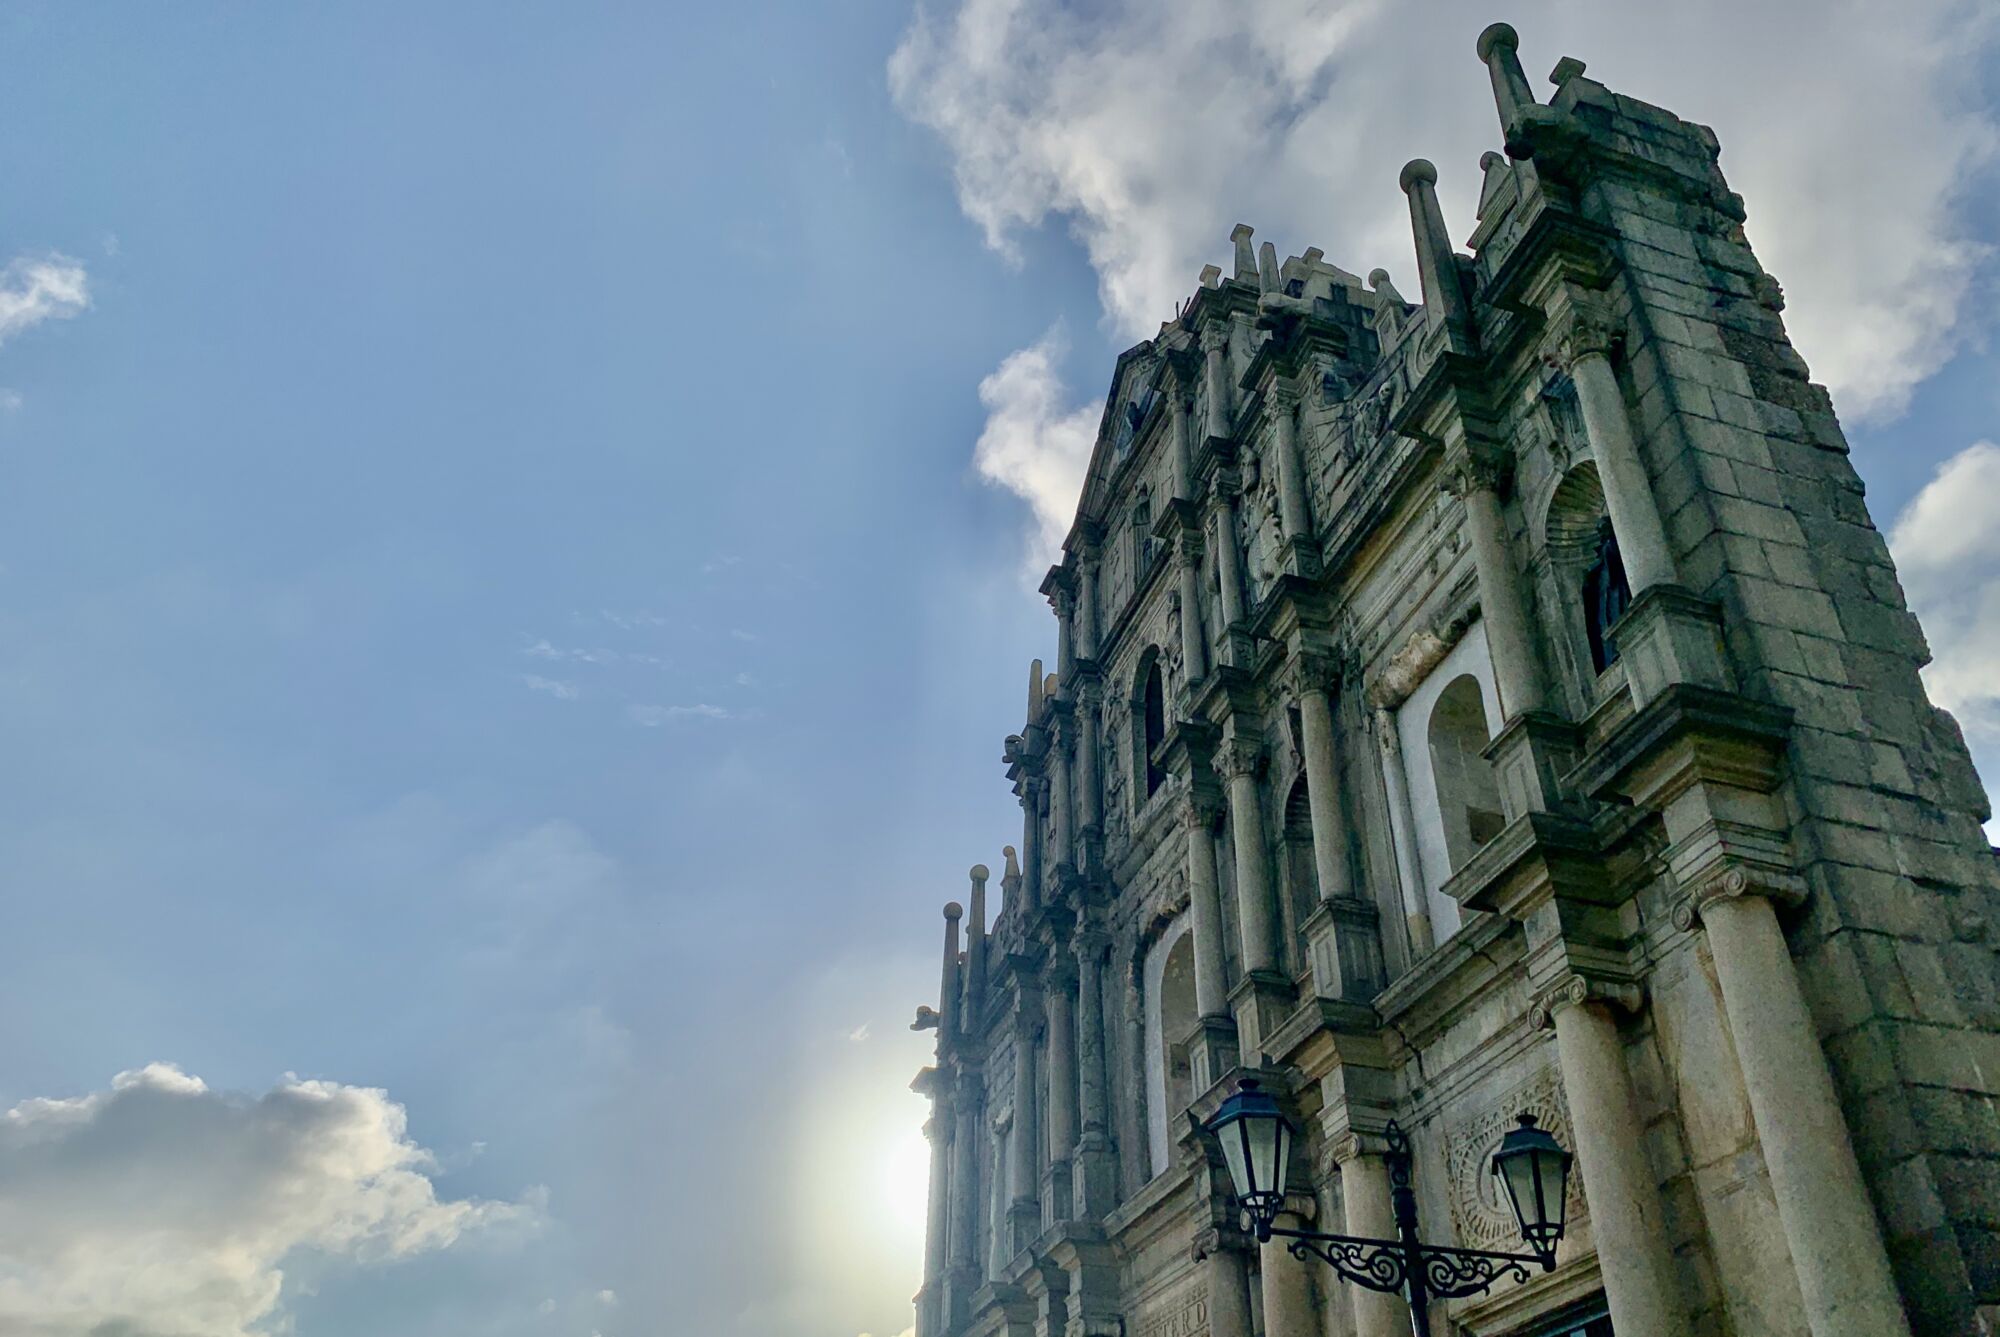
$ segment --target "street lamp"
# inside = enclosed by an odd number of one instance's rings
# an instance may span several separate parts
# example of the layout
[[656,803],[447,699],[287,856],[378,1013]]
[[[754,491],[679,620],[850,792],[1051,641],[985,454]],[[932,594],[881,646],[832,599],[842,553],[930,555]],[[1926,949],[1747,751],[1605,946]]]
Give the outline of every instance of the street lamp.
[[1428,1299],[1484,1294],[1503,1278],[1526,1283],[1531,1265],[1553,1272],[1556,1248],[1564,1233],[1567,1177],[1573,1158],[1529,1115],[1519,1115],[1519,1126],[1507,1134],[1492,1161],[1492,1172],[1501,1180],[1530,1255],[1427,1244],[1419,1238],[1416,1200],[1411,1184],[1412,1160],[1408,1138],[1393,1120],[1385,1128],[1387,1166],[1398,1238],[1389,1240],[1276,1227],[1296,1132],[1274,1098],[1254,1079],[1244,1079],[1205,1126],[1221,1147],[1239,1207],[1259,1243],[1283,1237],[1295,1258],[1319,1257],[1343,1277],[1368,1289],[1407,1296],[1416,1337],[1430,1337]]

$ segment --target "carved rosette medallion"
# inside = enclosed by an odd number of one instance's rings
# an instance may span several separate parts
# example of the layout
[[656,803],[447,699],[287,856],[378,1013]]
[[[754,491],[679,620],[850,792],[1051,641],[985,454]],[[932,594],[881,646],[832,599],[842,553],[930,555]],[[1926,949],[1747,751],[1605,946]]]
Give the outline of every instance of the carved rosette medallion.
[[[1530,1114],[1565,1147],[1574,1148],[1566,1099],[1554,1070],[1549,1068],[1466,1123],[1450,1128],[1447,1144],[1447,1175],[1451,1188],[1452,1218],[1459,1242],[1469,1247],[1517,1251],[1521,1246],[1518,1224],[1501,1185],[1491,1173],[1491,1160],[1506,1133],[1515,1127],[1518,1114]],[[1573,1222],[1586,1216],[1580,1175],[1572,1175],[1568,1185],[1568,1218]]]

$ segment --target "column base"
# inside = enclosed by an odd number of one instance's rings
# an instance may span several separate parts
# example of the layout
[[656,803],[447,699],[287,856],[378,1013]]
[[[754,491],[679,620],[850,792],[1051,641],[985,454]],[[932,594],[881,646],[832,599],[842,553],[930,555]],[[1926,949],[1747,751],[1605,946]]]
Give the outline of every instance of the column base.
[[1658,585],[1641,593],[1610,630],[1635,708],[1643,708],[1674,684],[1689,684],[1724,691],[1736,690],[1721,641],[1721,609],[1676,585]]
[[1071,1164],[1066,1160],[1055,1162],[1045,1168],[1042,1181],[1041,1201],[1043,1208],[1043,1224],[1044,1230],[1069,1219],[1074,1209]]
[[1380,919],[1373,904],[1353,895],[1322,900],[1302,925],[1307,941],[1315,990],[1320,997],[1360,1003],[1372,1001],[1385,982],[1378,924]]
[[1103,1132],[1091,1131],[1084,1134],[1077,1147],[1073,1161],[1074,1218],[1079,1220],[1096,1221],[1115,1206],[1116,1166],[1108,1137]]
[[1265,1055],[1265,1045],[1295,1011],[1298,1001],[1296,988],[1290,980],[1275,970],[1248,971],[1230,995],[1239,1033],[1241,1059],[1248,1066],[1255,1066]]
[[1522,712],[1506,725],[1484,750],[1483,756],[1493,764],[1498,783],[1504,819],[1509,823],[1530,812],[1565,812],[1574,807],[1560,781],[1575,765],[1580,755],[1579,729],[1547,710]]
[[1042,1204],[1036,1199],[1024,1198],[1015,1200],[1008,1208],[1007,1223],[1009,1235],[1010,1253],[1016,1255],[1031,1249],[1039,1238],[1043,1230]]
[[[1192,1072],[1192,1088],[1197,1097],[1211,1089],[1228,1073],[1240,1065],[1241,1053],[1236,1024],[1232,1017],[1217,1015],[1201,1017],[1186,1041]],[[1179,1111],[1168,1111],[1170,1125],[1178,1119]]]

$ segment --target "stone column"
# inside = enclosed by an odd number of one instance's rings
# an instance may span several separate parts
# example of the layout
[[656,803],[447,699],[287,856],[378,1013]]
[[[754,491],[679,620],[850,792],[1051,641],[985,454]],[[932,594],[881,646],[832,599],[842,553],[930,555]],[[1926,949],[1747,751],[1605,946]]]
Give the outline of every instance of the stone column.
[[1044,588],[1058,619],[1057,695],[1067,696],[1071,690],[1076,655],[1074,629],[1074,598],[1069,588],[1062,582],[1068,578],[1059,568],[1051,577],[1058,582],[1052,586],[1045,582]]
[[948,1095],[939,1083],[932,1115],[925,1125],[925,1133],[930,1145],[930,1172],[926,1224],[926,1238],[923,1291],[918,1310],[918,1328],[923,1337],[935,1337],[941,1326],[938,1304],[946,1268],[950,1215],[951,1126],[953,1117]]
[[970,912],[967,924],[966,975],[961,1026],[964,1032],[971,1034],[979,1031],[986,1000],[987,972],[986,885],[991,873],[985,864],[974,864],[969,871],[969,898]]
[[1689,1331],[1666,1232],[1658,1182],[1644,1154],[1645,1139],[1614,1018],[1587,981],[1572,975],[1545,1003],[1553,1023],[1564,1088],[1568,1094],[1577,1164],[1589,1206],[1593,1238],[1614,1327],[1620,1337],[1684,1337]]
[[1537,105],[1517,55],[1518,39],[1516,31],[1507,23],[1494,23],[1481,32],[1476,44],[1477,57],[1487,65],[1502,129],[1508,137],[1508,147],[1515,157],[1525,157],[1527,146],[1512,133],[1517,126],[1524,111]]
[[1375,717],[1378,745],[1381,751],[1397,874],[1412,960],[1428,954],[1435,945],[1423,876],[1415,839],[1414,822],[1398,721],[1393,711],[1378,708]]
[[1030,1246],[1041,1230],[1041,1213],[1039,1199],[1039,1130],[1037,1126],[1036,1052],[1039,1005],[1030,995],[1017,994],[1015,1016],[1014,1107],[1009,1160],[1011,1250],[1016,1253]]
[[1049,826],[1051,851],[1055,864],[1073,863],[1069,758],[1067,754],[1070,729],[1069,720],[1064,720],[1051,732],[1049,758]]
[[1242,560],[1237,535],[1236,512],[1236,478],[1232,473],[1217,478],[1216,541],[1219,592],[1225,628],[1234,628],[1244,619]]
[[1296,382],[1281,378],[1273,382],[1268,393],[1268,411],[1273,417],[1280,517],[1288,550],[1301,541],[1311,543],[1313,536],[1305,469],[1298,442],[1295,416],[1300,396]]
[[976,1069],[961,1068],[958,1072],[954,1099],[957,1121],[954,1139],[955,1164],[951,1178],[951,1219],[949,1261],[953,1271],[974,1269],[980,1200],[978,1168],[978,1142],[982,1097],[980,1077]]
[[1193,407],[1191,391],[1182,384],[1180,368],[1184,354],[1177,353],[1173,355],[1174,367],[1172,413],[1173,448],[1172,469],[1173,498],[1177,500],[1193,500]]
[[[1318,1330],[1308,1263],[1289,1254],[1289,1241],[1282,1238],[1274,1238],[1260,1245],[1261,1286],[1265,1337],[1312,1337]],[[1309,1224],[1301,1215],[1289,1210],[1279,1212],[1274,1224],[1280,1228],[1305,1229]],[[1307,1200],[1293,1194],[1287,1201],[1287,1206],[1302,1205]]]
[[1322,655],[1300,655],[1295,686],[1298,701],[1319,896],[1328,900],[1353,895],[1348,857],[1349,829],[1340,794],[1333,716],[1328,684],[1337,672],[1332,662]]
[[1097,588],[1098,561],[1093,551],[1086,551],[1079,561],[1080,573],[1079,591],[1076,607],[1075,653],[1079,659],[1094,661],[1097,655],[1099,630]]
[[1543,707],[1546,690],[1531,630],[1525,596],[1509,547],[1498,492],[1497,468],[1493,463],[1468,457],[1461,458],[1454,467],[1453,483],[1464,504],[1468,534],[1475,564],[1482,614],[1504,721],[1526,711]]
[[[1365,1135],[1349,1135],[1335,1149],[1339,1161],[1345,1234],[1392,1240],[1397,1234],[1386,1164],[1374,1139]],[[1357,1337],[1408,1337],[1411,1317],[1403,1297],[1354,1287],[1349,1290],[1353,1301]]]
[[1052,1221],[1070,1220],[1072,1210],[1071,1165],[1077,1138],[1078,1111],[1077,1066],[1075,1050],[1076,1028],[1073,1004],[1076,982],[1073,967],[1060,961],[1049,972],[1045,988],[1049,1100],[1047,1136],[1047,1169],[1044,1182],[1044,1206]]
[[1084,929],[1075,934],[1074,949],[1078,973],[1077,1058],[1080,1128],[1074,1171],[1076,1218],[1093,1221],[1115,1205],[1115,1171],[1110,1142],[1106,1076],[1106,1043],[1102,997],[1102,958],[1110,943],[1109,937],[1097,929]]
[[1229,1014],[1222,913],[1212,827],[1216,815],[1210,804],[1191,795],[1182,814],[1186,830],[1191,922],[1194,939],[1194,978],[1197,1012],[1201,1017],[1225,1017]]
[[1817,1337],[1906,1337],[1910,1331],[1827,1065],[1771,902],[1736,868],[1711,879],[1696,898],[1784,1233],[1798,1276],[1810,1331]]
[[1270,887],[1256,774],[1262,751],[1253,743],[1240,738],[1227,740],[1217,751],[1215,765],[1227,780],[1236,874],[1236,891],[1245,970],[1277,972],[1280,960],[1276,910]]
[[1200,591],[1200,567],[1204,544],[1200,532],[1183,530],[1177,540],[1179,601],[1181,606],[1180,625],[1185,681],[1196,684],[1208,676],[1205,620],[1202,615]]
[[[1078,722],[1077,793],[1075,800],[1081,833],[1101,834],[1102,822],[1099,740],[1099,703],[1101,690],[1094,676],[1080,684],[1075,703],[1075,718]],[[1079,866],[1084,861],[1075,859]]]
[[[1242,1250],[1224,1245],[1219,1230],[1210,1229],[1198,1238],[1195,1248],[1207,1289],[1208,1337],[1253,1337],[1251,1300],[1247,1270],[1247,1258]],[[1271,1329],[1267,1326],[1269,1337],[1291,1337]]]
[[1226,318],[1214,318],[1202,329],[1200,337],[1204,358],[1206,405],[1206,433],[1210,439],[1226,439],[1231,436],[1232,416],[1232,390],[1228,368],[1229,327]]
[[1597,469],[1630,590],[1634,598],[1656,585],[1676,583],[1675,564],[1650,479],[1633,433],[1624,398],[1609,361],[1611,329],[1594,311],[1573,311],[1560,342]]

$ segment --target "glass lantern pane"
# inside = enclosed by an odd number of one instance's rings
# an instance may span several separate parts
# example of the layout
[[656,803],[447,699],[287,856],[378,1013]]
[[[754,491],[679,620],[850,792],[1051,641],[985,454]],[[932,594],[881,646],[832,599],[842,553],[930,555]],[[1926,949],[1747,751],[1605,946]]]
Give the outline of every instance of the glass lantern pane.
[[1538,1152],[1534,1157],[1543,1216],[1535,1224],[1555,1226],[1563,1225],[1565,1217],[1567,1157],[1558,1152]]
[[1223,1128],[1218,1139],[1222,1148],[1236,1194],[1242,1199],[1255,1191],[1255,1183],[1246,1158],[1244,1141],[1245,1121],[1238,1121]]
[[1270,1192],[1276,1185],[1278,1145],[1281,1122],[1274,1118],[1256,1118],[1244,1121],[1244,1127],[1248,1130],[1249,1152],[1256,1190],[1260,1192]]

